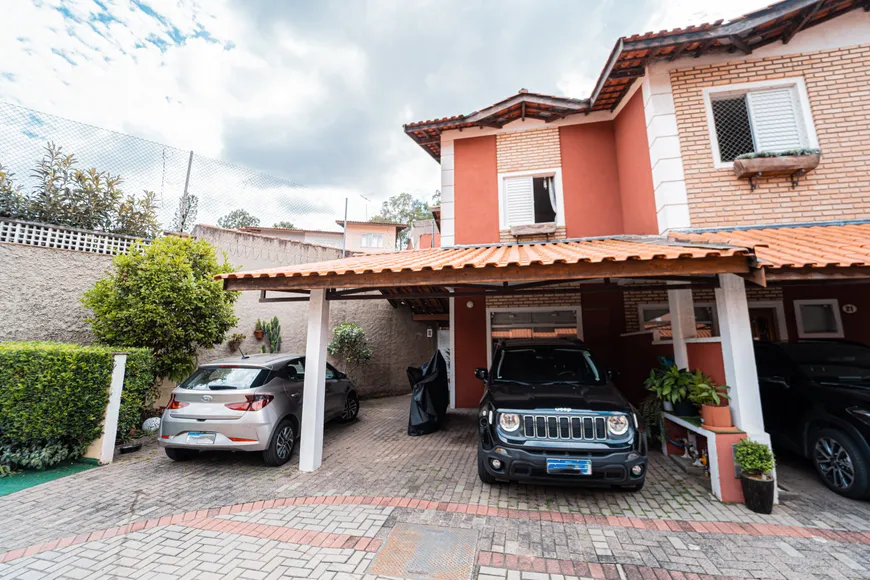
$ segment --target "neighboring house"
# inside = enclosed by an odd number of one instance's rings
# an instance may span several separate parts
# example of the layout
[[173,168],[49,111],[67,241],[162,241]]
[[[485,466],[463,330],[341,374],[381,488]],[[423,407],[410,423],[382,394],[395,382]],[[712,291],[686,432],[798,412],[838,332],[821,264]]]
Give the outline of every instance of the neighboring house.
[[342,249],[344,241],[344,233],[341,231],[330,231],[298,229],[257,227],[246,227],[239,230],[240,231],[257,234],[311,244],[326,246],[339,249]]
[[[347,252],[373,253],[390,252],[397,250],[398,233],[407,228],[407,224],[388,222],[360,221],[352,221],[348,220],[346,228],[347,232]],[[344,228],[346,223],[342,220],[336,220],[337,224]]]
[[418,220],[411,223],[408,234],[408,249],[423,249],[440,247],[440,233],[436,219],[434,218],[423,220]]

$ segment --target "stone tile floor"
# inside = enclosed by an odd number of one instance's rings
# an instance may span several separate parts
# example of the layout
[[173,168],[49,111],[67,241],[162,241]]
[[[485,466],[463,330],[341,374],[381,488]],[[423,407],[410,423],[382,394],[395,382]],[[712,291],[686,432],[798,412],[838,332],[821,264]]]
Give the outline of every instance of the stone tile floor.
[[870,504],[842,498],[826,490],[800,462],[779,465],[779,476],[788,493],[770,517],[754,514],[740,506],[716,502],[698,481],[686,477],[664,457],[653,453],[647,486],[639,493],[517,485],[484,486],[476,477],[474,416],[468,412],[452,413],[443,431],[426,437],[406,437],[408,398],[397,397],[365,402],[360,422],[327,426],[323,468],[312,474],[299,473],[294,461],[281,468],[267,468],[254,456],[210,452],[189,463],[172,463],[154,446],[106,466],[0,498],[0,578],[364,578],[383,541],[397,522],[474,530],[478,535],[477,574],[479,578],[693,578],[697,577],[832,578],[870,578]]

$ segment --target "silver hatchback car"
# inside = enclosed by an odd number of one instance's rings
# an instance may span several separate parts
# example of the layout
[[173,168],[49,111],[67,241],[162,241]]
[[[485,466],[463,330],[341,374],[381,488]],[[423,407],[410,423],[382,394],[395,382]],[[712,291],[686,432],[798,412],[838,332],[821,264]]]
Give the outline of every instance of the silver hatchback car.
[[[305,356],[279,353],[236,357],[202,365],[186,380],[174,389],[161,421],[159,443],[169,458],[178,461],[190,459],[202,450],[260,451],[267,465],[282,465],[290,459],[301,424]],[[359,411],[359,402],[355,387],[344,374],[327,364],[326,377],[325,421],[349,422],[355,420]]]

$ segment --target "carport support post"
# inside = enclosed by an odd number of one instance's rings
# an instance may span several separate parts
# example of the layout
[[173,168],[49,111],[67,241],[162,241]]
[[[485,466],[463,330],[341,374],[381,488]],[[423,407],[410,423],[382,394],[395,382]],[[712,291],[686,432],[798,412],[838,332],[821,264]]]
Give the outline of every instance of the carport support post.
[[126,365],[127,353],[114,353],[108,404],[106,408],[102,428],[102,434],[96,441],[92,442],[86,451],[83,457],[96,460],[102,465],[112,463],[115,448]]
[[681,369],[689,369],[689,364],[686,339],[695,337],[697,332],[696,327],[692,290],[687,288],[682,290],[668,290],[668,296],[669,308],[671,323],[675,365]]
[[305,472],[312,472],[319,468],[322,462],[325,397],[325,380],[329,314],[329,303],[326,299],[326,290],[311,290],[309,300],[307,337],[304,382],[302,420],[300,438],[300,451],[299,470]]

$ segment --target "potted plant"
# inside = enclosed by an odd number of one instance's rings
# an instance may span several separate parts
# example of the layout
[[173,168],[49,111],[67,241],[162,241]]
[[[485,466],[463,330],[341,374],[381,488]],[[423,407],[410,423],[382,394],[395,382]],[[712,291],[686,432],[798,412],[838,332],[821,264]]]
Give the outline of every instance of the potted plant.
[[246,339],[246,335],[239,333],[232,334],[227,342],[227,345],[232,352],[238,349],[243,341]]
[[775,464],[774,457],[768,445],[751,440],[747,438],[739,441],[734,447],[735,462],[741,469],[741,484],[745,502],[748,508],[757,513],[766,514],[772,513],[775,487],[775,478],[771,475]]
[[818,166],[821,158],[821,151],[817,149],[798,149],[793,150],[774,152],[763,151],[743,154],[736,157],[734,161],[733,170],[737,177],[753,176],[759,174],[794,173],[800,171],[804,173]]
[[719,386],[708,376],[698,370],[693,373],[692,383],[689,388],[689,400],[700,407],[702,420],[705,425],[713,427],[732,427],[730,408],[728,405],[729,397],[727,393],[729,386]]
[[255,338],[259,340],[263,339],[264,335],[264,326],[262,321],[258,317],[255,327],[254,334]]
[[665,410],[670,411],[679,416],[697,416],[697,408],[686,400],[689,393],[689,387],[693,374],[686,370],[680,369],[675,365],[670,365],[664,368],[653,369],[644,383],[646,387],[662,400]]

